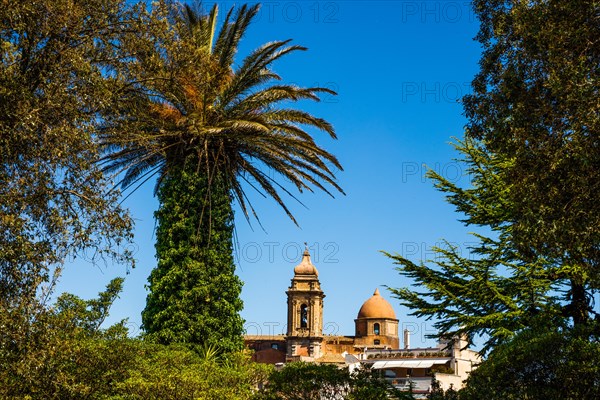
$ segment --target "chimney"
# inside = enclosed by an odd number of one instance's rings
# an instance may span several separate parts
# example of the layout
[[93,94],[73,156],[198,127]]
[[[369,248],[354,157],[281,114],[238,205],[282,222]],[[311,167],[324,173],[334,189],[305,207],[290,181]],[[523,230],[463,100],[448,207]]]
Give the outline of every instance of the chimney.
[[410,331],[407,329],[405,329],[404,332],[404,349],[407,350],[410,348]]

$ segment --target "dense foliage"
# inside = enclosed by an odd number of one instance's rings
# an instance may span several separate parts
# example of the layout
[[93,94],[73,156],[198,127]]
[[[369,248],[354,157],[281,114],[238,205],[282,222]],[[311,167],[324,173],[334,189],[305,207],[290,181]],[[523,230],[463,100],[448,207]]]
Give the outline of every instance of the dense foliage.
[[131,221],[118,204],[118,192],[110,191],[112,184],[106,180],[95,164],[99,157],[96,117],[105,108],[112,93],[111,81],[102,72],[112,51],[110,44],[121,32],[120,28],[129,16],[121,0],[94,0],[87,2],[55,1],[21,2],[3,2],[0,11],[0,299],[3,311],[17,306],[16,302],[31,301],[42,283],[47,282],[54,266],[59,268],[69,255],[80,255],[97,262],[105,257],[129,263],[133,260],[126,250],[130,237]]
[[255,400],[319,400],[324,398],[331,399],[364,400],[413,399],[412,394],[395,389],[389,382],[379,376],[377,371],[372,371],[368,369],[358,369],[351,373],[347,368],[340,368],[335,365],[294,362],[285,365],[282,369],[271,374],[265,387],[255,395]]
[[96,395],[106,393],[124,374],[133,359],[135,350],[127,336],[123,321],[105,330],[99,328],[106,317],[112,303],[120,291],[123,280],[119,278],[112,281],[96,300],[85,301],[73,295],[65,294],[59,297],[53,307],[39,307],[33,319],[19,319],[13,314],[2,312],[0,321],[3,333],[0,337],[0,398],[62,399],[78,399],[87,396],[94,399]]
[[[482,140],[489,151],[514,160],[504,179],[511,185],[510,198],[516,212],[513,221],[513,241],[523,255],[542,254],[556,258],[562,264],[569,264],[578,269],[576,280],[598,280],[598,271],[600,232],[599,183],[600,147],[598,141],[600,126],[600,105],[598,101],[600,82],[600,16],[597,3],[584,0],[552,1],[477,0],[473,5],[482,25],[478,37],[484,51],[480,63],[480,70],[473,82],[473,94],[465,97],[465,110],[469,121],[467,135]],[[586,318],[572,314],[574,318]]]
[[467,135],[482,140],[488,150],[512,162],[503,175],[512,209],[512,243],[523,257],[545,257],[562,266],[557,278],[569,285],[570,306],[562,311],[576,323],[587,323],[592,315],[590,305],[591,293],[598,289],[600,280],[600,208],[597,200],[600,195],[600,145],[598,140],[600,129],[600,105],[597,100],[600,93],[600,16],[597,3],[583,0],[566,1],[519,1],[481,0],[474,3],[476,12],[482,23],[478,38],[484,50],[480,64],[481,68],[473,82],[473,94],[465,97],[465,110],[468,118]]
[[[83,300],[71,294],[64,294],[58,297],[56,304],[39,312],[35,320],[23,322],[19,325],[20,336],[0,336],[0,397],[4,398],[30,400],[67,399],[161,399],[249,399],[257,386],[267,378],[270,367],[249,362],[249,355],[241,353],[231,355],[227,362],[208,351],[196,351],[186,347],[166,346],[129,338],[124,320],[106,329],[100,328],[122,287],[123,279],[119,278],[112,281],[104,292],[100,293],[97,299]],[[4,332],[7,327],[5,320],[0,320]]]
[[157,345],[150,345],[146,343],[139,343],[139,352],[135,358],[135,364],[127,371],[128,376],[115,385],[114,395],[107,398],[113,400],[194,400],[198,399],[213,400],[238,400],[251,399],[257,387],[267,379],[272,366],[250,362],[248,355],[243,353],[229,354],[227,361],[212,357],[206,357],[186,347]]
[[[112,182],[103,175],[95,163],[99,158],[97,117],[106,108],[112,95],[114,81],[105,75],[113,50],[112,44],[131,20],[132,10],[119,0],[94,0],[83,2],[45,0],[33,2],[0,1],[0,393],[2,398],[78,398],[111,385],[115,376],[102,372],[107,365],[113,365],[112,373],[119,375],[129,353],[126,346],[119,350],[110,344],[113,339],[121,336],[119,326],[102,333],[96,329],[121,281],[113,282],[103,298],[94,304],[83,303],[73,297],[61,297],[56,308],[47,307],[53,285],[68,257],[83,257],[93,262],[118,261],[130,266],[134,263],[127,248],[131,239],[131,222],[128,215],[118,204],[119,192],[112,190]],[[104,342],[96,344],[97,337],[103,337]]]
[[[235,274],[235,267],[232,252],[233,216],[229,194],[224,182],[215,177],[210,190],[206,189],[207,184],[205,176],[196,174],[196,163],[191,163],[178,170],[171,169],[171,174],[164,179],[158,194],[160,208],[156,214],[159,224],[156,234],[156,246],[158,257],[158,264],[149,277],[150,291],[142,318],[147,338],[162,343],[180,342],[219,346],[222,351],[242,350],[243,319],[238,315],[242,308],[240,296],[242,282]],[[211,212],[203,212],[203,205],[209,200]]]
[[471,400],[484,398],[492,400],[542,399],[595,399],[600,397],[600,367],[598,363],[600,359],[600,344],[598,334],[577,331],[567,327],[558,328],[545,323],[521,331],[509,342],[495,348],[484,363],[470,375],[466,383],[466,388],[460,391],[460,399]]

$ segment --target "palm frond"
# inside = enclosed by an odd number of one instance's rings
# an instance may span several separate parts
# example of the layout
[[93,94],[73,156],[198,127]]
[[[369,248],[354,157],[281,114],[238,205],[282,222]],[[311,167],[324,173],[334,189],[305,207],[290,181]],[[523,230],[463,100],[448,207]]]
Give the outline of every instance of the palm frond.
[[257,13],[260,7],[259,4],[249,7],[245,3],[237,12],[234,18],[234,22],[226,25],[222,28],[226,30],[221,46],[216,46],[214,54],[218,56],[219,60],[219,65],[224,68],[230,68],[234,61],[234,57],[237,51],[239,42],[244,35],[250,23]]
[[[206,175],[209,187],[214,176],[225,177],[232,197],[238,202],[246,218],[254,217],[261,223],[244,187],[250,187],[264,197],[272,197],[293,222],[298,224],[282,196],[284,194],[301,203],[291,190],[300,192],[318,190],[333,196],[332,189],[344,194],[334,175],[343,169],[338,159],[316,143],[311,130],[315,129],[337,138],[331,122],[289,105],[304,100],[319,101],[322,94],[336,95],[334,91],[320,87],[302,87],[278,82],[283,79],[272,69],[274,62],[289,54],[307,49],[288,40],[266,43],[246,56],[237,68],[233,68],[235,56],[240,42],[259,9],[259,5],[229,9],[223,23],[218,27],[218,8],[215,4],[205,15],[196,8],[186,5],[174,11],[177,45],[158,40],[153,45],[164,46],[141,55],[140,75],[131,75],[132,86],[117,95],[123,98],[123,118],[109,123],[102,137],[104,154],[99,164],[105,172],[121,176],[119,183],[123,189],[138,187],[152,177],[157,176],[155,194],[174,167],[182,167],[185,162],[195,162],[197,173]],[[160,57],[160,62],[152,61],[152,57]]]
[[[259,84],[265,81],[265,77],[263,71],[268,70],[269,60],[270,55],[290,42],[291,40],[273,42],[265,44],[245,58],[240,67],[236,70],[233,78],[229,86],[222,94],[223,102],[227,103],[234,100],[238,96],[242,95]],[[305,48],[298,46],[293,50],[300,50]]]

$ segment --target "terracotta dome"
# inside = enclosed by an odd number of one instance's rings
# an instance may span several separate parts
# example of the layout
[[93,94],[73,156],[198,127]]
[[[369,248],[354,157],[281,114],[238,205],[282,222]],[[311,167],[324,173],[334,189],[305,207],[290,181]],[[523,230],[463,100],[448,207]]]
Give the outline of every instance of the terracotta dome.
[[390,303],[381,296],[378,289],[376,289],[372,297],[365,301],[358,313],[357,319],[364,318],[391,319],[396,319],[395,313]]
[[310,259],[310,255],[308,249],[306,248],[303,254],[303,257],[301,263],[297,265],[294,269],[295,275],[313,275],[318,276],[318,272],[316,268],[312,263]]

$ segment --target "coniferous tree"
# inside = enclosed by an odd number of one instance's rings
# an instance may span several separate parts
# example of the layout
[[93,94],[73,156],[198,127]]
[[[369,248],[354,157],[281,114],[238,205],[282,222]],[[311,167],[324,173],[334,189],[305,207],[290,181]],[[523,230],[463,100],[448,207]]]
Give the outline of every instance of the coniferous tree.
[[478,0],[473,3],[481,23],[478,39],[483,48],[480,69],[473,82],[473,93],[464,98],[465,112],[468,119],[467,136],[482,140],[487,150],[512,161],[503,178],[510,189],[509,200],[513,206],[511,242],[521,254],[533,257],[540,254],[563,266],[559,273],[562,280],[569,282],[570,307],[563,310],[575,324],[588,323],[591,317],[591,293],[600,287],[600,186],[600,145],[600,104],[597,100],[600,93],[600,16],[597,3],[585,0],[559,1]]
[[460,188],[432,171],[429,175],[451,204],[466,216],[463,223],[486,228],[488,235],[475,234],[478,242],[471,250],[471,257],[464,257],[454,248],[436,250],[439,256],[435,261],[416,264],[400,256],[393,256],[401,273],[413,279],[419,289],[393,289],[394,293],[417,315],[435,318],[440,337],[451,338],[458,334],[481,335],[484,339],[483,353],[489,353],[488,357],[468,380],[460,398],[536,399],[557,398],[596,398],[598,390],[596,366],[600,315],[593,308],[595,294],[600,286],[598,266],[600,243],[598,196],[599,132],[598,74],[600,64],[599,17],[597,4],[589,2],[479,0],[473,3],[481,22],[479,39],[483,46],[481,69],[473,83],[473,94],[465,97],[465,110],[469,120],[464,141],[457,146],[465,158],[472,180],[471,187]]
[[483,334],[485,338],[484,352],[510,338],[517,332],[533,325],[538,318],[563,321],[576,325],[595,325],[600,317],[593,307],[593,298],[600,285],[598,270],[600,242],[598,195],[599,132],[598,75],[600,63],[599,30],[597,6],[590,2],[478,0],[473,3],[482,25],[478,36],[484,50],[480,64],[481,69],[473,82],[473,94],[465,97],[465,109],[468,120],[465,141],[457,146],[469,168],[472,184],[470,188],[460,188],[435,173],[429,175],[458,211],[466,215],[464,223],[492,230],[490,235],[475,234],[478,244],[471,249],[471,257],[462,257],[456,248],[436,249],[440,257],[429,266],[394,256],[402,273],[412,278],[423,290],[397,289],[394,293],[417,314],[434,318],[442,336]]
[[434,325],[439,332],[437,337],[448,339],[465,334],[470,341],[477,335],[485,336],[484,353],[530,324],[531,319],[540,313],[550,315],[561,314],[561,300],[566,301],[566,297],[561,297],[554,291],[561,287],[561,282],[553,277],[561,267],[542,257],[524,257],[513,247],[511,239],[513,210],[503,175],[510,162],[487,152],[478,142],[468,138],[463,142],[456,143],[456,148],[464,157],[468,173],[472,180],[472,187],[464,189],[431,170],[428,174],[439,190],[447,194],[447,200],[465,215],[463,222],[469,225],[484,226],[492,232],[488,235],[474,234],[477,244],[468,249],[470,254],[448,243],[445,248],[435,248],[436,256],[430,265],[424,262],[416,263],[401,256],[388,254],[400,266],[398,270],[415,282],[417,289],[405,288],[391,289],[404,305],[412,309],[413,315],[436,319]]

